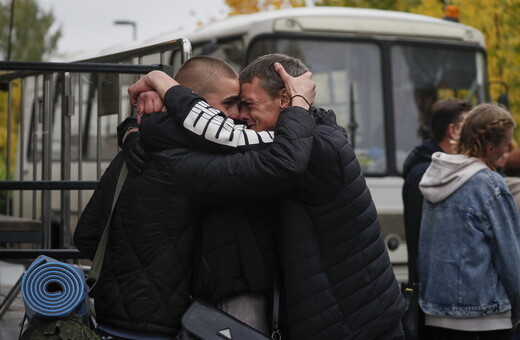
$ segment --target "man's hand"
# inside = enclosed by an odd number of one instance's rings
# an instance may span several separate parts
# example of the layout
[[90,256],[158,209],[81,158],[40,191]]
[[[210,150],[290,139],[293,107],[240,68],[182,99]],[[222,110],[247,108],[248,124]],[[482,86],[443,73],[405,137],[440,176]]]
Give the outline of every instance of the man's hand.
[[130,96],[130,104],[135,107],[137,106],[138,102],[138,98],[142,92],[154,91],[157,92],[161,99],[163,99],[165,94],[168,89],[175,85],[179,85],[179,83],[165,73],[161,71],[151,71],[128,88],[129,98]]
[[150,114],[156,112],[165,111],[164,103],[162,99],[159,94],[155,91],[148,91],[140,94],[137,100],[136,110],[137,112],[137,121],[139,125],[142,114]]
[[140,173],[145,166],[149,159],[149,157],[140,141],[140,135],[139,131],[135,130],[128,133],[123,142],[123,150],[125,153],[125,159],[128,169],[131,173],[136,174]]
[[289,98],[292,98],[292,105],[299,106],[308,109],[310,105],[312,105],[314,101],[316,93],[316,83],[311,79],[313,74],[309,71],[298,77],[293,77],[288,74],[280,63],[276,62],[274,65],[275,70],[277,71],[285,85],[285,90],[288,92]]

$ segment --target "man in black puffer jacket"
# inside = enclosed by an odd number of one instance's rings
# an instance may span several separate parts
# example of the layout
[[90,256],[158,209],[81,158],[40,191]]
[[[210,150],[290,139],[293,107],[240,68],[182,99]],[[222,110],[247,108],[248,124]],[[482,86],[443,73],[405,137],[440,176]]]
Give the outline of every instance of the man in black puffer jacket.
[[[116,337],[135,339],[173,339],[179,330],[181,317],[190,302],[190,281],[194,239],[194,225],[199,223],[197,218],[204,207],[195,203],[197,199],[205,198],[210,203],[223,202],[229,194],[220,189],[221,195],[208,196],[216,182],[238,188],[234,197],[239,198],[244,192],[243,187],[264,191],[265,195],[274,195],[287,189],[301,176],[307,164],[312,143],[311,133],[314,123],[304,108],[290,107],[283,113],[276,128],[277,135],[265,150],[245,154],[221,155],[198,152],[187,146],[194,144],[187,133],[178,125],[172,126],[169,132],[175,140],[175,148],[151,152],[148,166],[138,175],[128,176],[121,192],[112,220],[106,254],[99,279],[93,291],[97,319],[100,330]],[[124,156],[122,151],[115,158],[104,173],[75,230],[74,245],[92,260],[109,215],[118,175],[124,161]],[[186,88],[178,86],[178,91],[184,92],[184,105],[200,108],[208,106],[203,99]],[[231,135],[222,130],[222,136],[226,135],[227,143],[242,144],[257,133],[249,131],[238,132]],[[224,80],[223,74],[207,73],[215,76],[209,80],[217,83]],[[207,146],[217,151],[221,148],[212,144]],[[251,168],[255,169],[256,176],[250,176]],[[270,170],[273,166],[280,170],[274,173]]]
[[[334,112],[311,107],[304,95],[285,86],[275,70],[282,67],[294,77],[308,70],[299,60],[281,55],[267,55],[256,60],[241,72],[241,118],[247,122],[248,126],[260,134],[273,129],[283,110],[296,102],[309,108],[316,125],[313,131],[313,143],[311,157],[303,177],[298,179],[293,187],[278,204],[279,222],[279,247],[281,254],[289,337],[294,340],[389,339],[403,339],[400,322],[405,306],[382,237],[375,207],[345,130],[337,125]],[[210,111],[202,113],[183,104],[183,95],[176,86],[170,88],[171,83],[156,73],[143,78],[152,90],[156,88],[164,99],[168,111],[189,131],[199,131],[198,138],[219,143],[226,143],[211,126],[213,117]],[[140,91],[139,87],[129,89],[130,96],[137,96]],[[256,192],[254,188],[244,186],[253,196]],[[222,189],[214,183],[215,195]],[[147,133],[144,127],[140,130],[144,139]],[[280,170],[274,164],[271,171],[276,172]],[[255,176],[255,169],[251,168],[250,176]],[[148,138],[158,133],[155,128]]]

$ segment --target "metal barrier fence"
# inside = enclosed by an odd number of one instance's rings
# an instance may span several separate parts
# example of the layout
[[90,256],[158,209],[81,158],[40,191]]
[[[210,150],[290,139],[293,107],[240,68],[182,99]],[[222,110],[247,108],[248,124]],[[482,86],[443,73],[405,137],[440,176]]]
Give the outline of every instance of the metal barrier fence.
[[[0,213],[0,260],[15,261],[33,259],[42,254],[58,259],[80,259],[84,257],[72,246],[71,237],[75,224],[98,181],[104,168],[117,152],[116,126],[124,117],[134,114],[126,95],[125,87],[136,81],[138,76],[154,70],[162,70],[172,75],[174,60],[179,65],[191,57],[191,43],[182,38],[162,43],[104,55],[72,63],[30,62],[0,62],[0,99],[0,114],[3,110],[6,116],[0,123],[0,159],[4,161],[5,177],[0,179],[0,203],[4,197],[4,205]],[[0,304],[0,320],[6,312],[20,290],[21,276]],[[29,249],[7,249],[8,244],[33,243]],[[12,164],[16,164],[15,170],[11,171]]]
[[[0,203],[3,196],[4,200],[0,216],[0,248],[4,242],[2,236],[17,232],[17,220],[32,221],[40,224],[41,238],[37,243],[41,249],[35,249],[34,255],[52,249],[66,249],[72,247],[71,236],[76,221],[105,167],[118,151],[115,126],[125,117],[131,115],[133,111],[128,102],[126,88],[140,76],[154,70],[161,70],[173,74],[174,55],[179,65],[191,56],[191,44],[184,38],[157,44],[108,54],[76,62],[0,62],[0,95],[5,104],[0,109],[6,111],[0,124],[0,129],[6,132],[0,135],[0,160],[4,163],[5,175],[0,178]],[[26,250],[0,249],[0,258],[27,258]]]

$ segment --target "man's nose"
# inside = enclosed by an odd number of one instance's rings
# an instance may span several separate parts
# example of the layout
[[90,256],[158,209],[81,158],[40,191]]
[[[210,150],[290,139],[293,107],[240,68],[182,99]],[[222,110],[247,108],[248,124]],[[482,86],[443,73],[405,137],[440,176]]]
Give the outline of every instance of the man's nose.
[[240,105],[239,108],[239,120],[246,121],[248,121],[250,117],[249,112],[249,111],[246,105]]
[[230,107],[229,107],[227,111],[227,117],[229,118],[238,120],[240,116],[238,105],[234,105]]

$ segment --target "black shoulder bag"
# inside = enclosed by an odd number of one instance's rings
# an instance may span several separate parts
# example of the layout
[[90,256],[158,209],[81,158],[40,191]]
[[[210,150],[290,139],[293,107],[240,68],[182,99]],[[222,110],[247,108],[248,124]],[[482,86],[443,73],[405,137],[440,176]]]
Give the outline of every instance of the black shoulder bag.
[[203,340],[220,340],[224,339],[231,340],[281,340],[281,336],[278,323],[279,315],[279,289],[275,278],[273,297],[272,333],[269,337],[259,332],[255,329],[215,307],[197,299],[193,301],[184,314],[181,321],[183,328],[176,339],[180,340],[200,339]]

